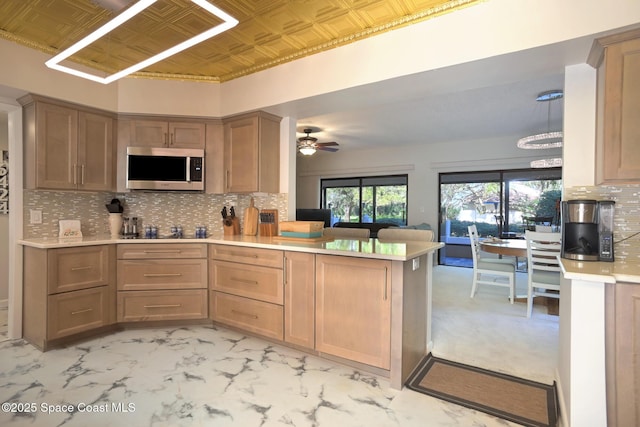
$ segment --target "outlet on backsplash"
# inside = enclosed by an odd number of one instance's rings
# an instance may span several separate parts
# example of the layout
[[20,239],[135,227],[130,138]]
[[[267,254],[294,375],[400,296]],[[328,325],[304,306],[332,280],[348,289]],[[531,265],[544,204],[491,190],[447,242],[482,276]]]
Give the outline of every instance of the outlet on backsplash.
[[42,224],[42,210],[36,209],[31,209],[30,212],[30,224]]

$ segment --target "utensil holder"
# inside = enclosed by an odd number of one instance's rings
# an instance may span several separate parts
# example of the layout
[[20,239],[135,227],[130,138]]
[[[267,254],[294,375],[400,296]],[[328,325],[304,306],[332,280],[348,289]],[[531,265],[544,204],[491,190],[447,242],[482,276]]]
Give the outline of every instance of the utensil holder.
[[223,229],[224,235],[239,235],[240,233],[240,221],[238,217],[234,217],[232,218],[228,218],[223,221]]
[[109,213],[109,221],[110,231],[111,237],[119,237],[122,229],[123,223],[123,218],[121,213]]

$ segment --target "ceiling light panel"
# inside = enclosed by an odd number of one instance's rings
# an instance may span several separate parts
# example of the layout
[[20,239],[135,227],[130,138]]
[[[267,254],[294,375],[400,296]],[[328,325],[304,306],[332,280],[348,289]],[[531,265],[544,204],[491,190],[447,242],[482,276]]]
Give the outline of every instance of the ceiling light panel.
[[[70,66],[62,65],[62,61],[66,60],[104,37],[108,37],[121,26],[135,18],[149,21],[151,18],[141,14],[150,8],[158,0],[139,0],[139,1],[93,32],[45,63],[48,67],[80,77],[102,83],[107,84],[132,73],[145,69],[150,66],[211,38],[237,25],[238,21],[233,17],[206,0],[189,0],[200,8],[202,13],[208,13],[218,18],[220,21],[204,31],[196,35],[191,35],[186,39],[170,47],[153,45],[150,49],[145,45],[146,54],[151,55],[125,68],[104,77],[77,69]],[[173,16],[178,16],[180,20],[185,15],[173,13]],[[150,33],[150,37],[159,38],[158,34]],[[177,38],[168,37],[168,41],[177,41]],[[128,31],[126,27],[122,29],[123,34]],[[163,49],[155,53],[154,49]],[[107,47],[107,51],[111,50]]]

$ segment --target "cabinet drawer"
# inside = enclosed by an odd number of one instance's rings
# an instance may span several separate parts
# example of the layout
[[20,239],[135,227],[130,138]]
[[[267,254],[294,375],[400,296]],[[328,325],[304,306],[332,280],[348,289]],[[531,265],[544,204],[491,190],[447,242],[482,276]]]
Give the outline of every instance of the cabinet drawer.
[[210,245],[210,258],[220,260],[276,268],[283,269],[283,251],[268,249],[262,249],[243,247],[224,245]]
[[51,340],[107,325],[109,321],[108,304],[108,287],[104,286],[95,288],[59,294],[48,296],[48,302],[49,310],[47,332],[47,338]]
[[90,288],[93,287],[107,285],[109,281],[109,247],[104,245],[102,246],[86,246],[48,250],[48,293],[52,294]]
[[272,304],[218,292],[212,292],[210,304],[210,308],[211,318],[216,321],[279,340],[283,340],[283,306]]
[[207,259],[175,260],[167,259],[165,260],[118,260],[117,283],[118,290],[140,290],[163,289],[207,288]]
[[208,317],[207,308],[207,289],[197,290],[149,291],[126,291],[118,292],[117,303],[118,310],[117,317],[118,322],[148,321],[163,320],[192,319],[204,319]]
[[211,289],[268,302],[283,305],[283,271],[279,269],[234,263],[233,262],[215,261],[210,261],[211,273],[210,277]]
[[117,259],[164,259],[187,258],[206,258],[207,251],[206,244],[192,243],[158,244],[122,244],[118,245],[117,254]]

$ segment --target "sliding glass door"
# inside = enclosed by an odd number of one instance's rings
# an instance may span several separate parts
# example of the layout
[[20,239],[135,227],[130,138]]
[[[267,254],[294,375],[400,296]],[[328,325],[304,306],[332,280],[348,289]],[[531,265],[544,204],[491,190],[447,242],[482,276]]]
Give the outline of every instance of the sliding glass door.
[[561,194],[561,168],[537,169],[449,173],[440,174],[440,218],[439,231],[440,241],[445,243],[445,247],[439,251],[439,263],[448,265],[472,266],[470,243],[468,235],[468,225],[476,224],[480,237],[523,238],[525,229],[534,229],[536,225],[543,225],[554,228],[560,225],[559,206]]

